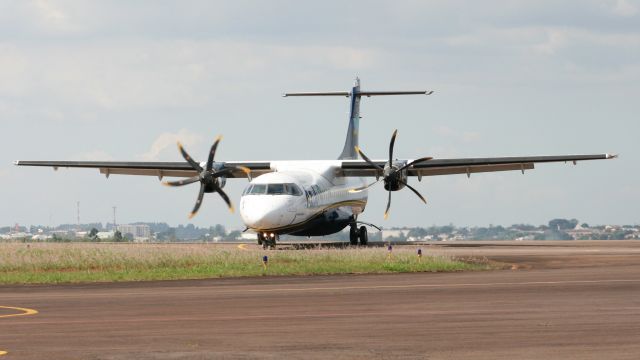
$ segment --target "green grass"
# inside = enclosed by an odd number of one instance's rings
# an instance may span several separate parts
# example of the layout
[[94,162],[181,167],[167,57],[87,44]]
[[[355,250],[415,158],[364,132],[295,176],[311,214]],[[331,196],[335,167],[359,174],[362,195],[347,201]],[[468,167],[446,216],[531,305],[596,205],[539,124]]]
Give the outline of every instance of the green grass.
[[[0,284],[17,284],[99,282],[213,278],[222,277],[346,274],[378,273],[463,271],[490,269],[488,264],[453,259],[445,256],[423,256],[420,260],[416,255],[416,247],[397,248],[389,258],[386,248],[298,250],[287,250],[265,251],[251,247],[246,250],[238,249],[235,245],[175,244],[160,245],[154,244],[91,244],[81,243],[59,244],[36,244],[0,243]],[[262,255],[269,255],[269,263],[265,270],[262,261]]]

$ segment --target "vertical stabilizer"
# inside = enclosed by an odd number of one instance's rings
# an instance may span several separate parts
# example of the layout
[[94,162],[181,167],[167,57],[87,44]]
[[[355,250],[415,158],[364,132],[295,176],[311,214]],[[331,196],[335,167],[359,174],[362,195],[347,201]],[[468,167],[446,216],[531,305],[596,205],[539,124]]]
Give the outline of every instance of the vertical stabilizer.
[[352,89],[350,93],[350,101],[349,124],[344,147],[338,159],[357,159],[358,155],[355,150],[355,146],[359,146],[358,140],[359,136],[360,104],[361,97],[360,94],[360,82],[359,78],[356,78]]

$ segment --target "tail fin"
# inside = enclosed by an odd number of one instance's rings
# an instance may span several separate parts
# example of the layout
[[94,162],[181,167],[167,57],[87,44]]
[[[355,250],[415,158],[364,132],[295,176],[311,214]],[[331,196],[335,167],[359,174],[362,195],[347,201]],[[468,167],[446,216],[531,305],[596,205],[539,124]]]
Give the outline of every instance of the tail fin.
[[359,78],[356,78],[354,85],[350,93],[350,101],[349,124],[344,147],[338,159],[357,159],[358,155],[355,149],[356,146],[359,146],[359,131],[360,109],[360,102],[361,96],[359,95],[360,89],[360,82]]
[[343,96],[350,97],[350,102],[349,125],[344,147],[338,159],[343,159],[350,160],[357,159],[358,155],[354,148],[360,145],[358,141],[359,137],[360,104],[360,100],[362,96],[400,95],[408,95],[415,94],[430,95],[434,91],[360,91],[360,79],[356,78],[351,91],[321,92],[284,93],[282,97],[299,96]]

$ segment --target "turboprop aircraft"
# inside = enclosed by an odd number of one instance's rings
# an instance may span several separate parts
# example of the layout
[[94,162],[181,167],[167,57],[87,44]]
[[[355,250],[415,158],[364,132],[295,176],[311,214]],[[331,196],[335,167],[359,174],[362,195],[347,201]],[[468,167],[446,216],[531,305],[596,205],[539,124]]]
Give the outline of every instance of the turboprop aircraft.
[[[388,217],[393,192],[407,188],[426,204],[426,199],[408,183],[410,177],[416,177],[419,181],[426,176],[465,174],[470,177],[472,173],[507,171],[524,171],[534,169],[535,163],[562,162],[576,162],[588,160],[611,159],[618,156],[606,154],[482,158],[437,159],[430,156],[413,159],[394,159],[393,155],[397,129],[390,138],[388,160],[370,160],[359,146],[360,101],[362,97],[397,95],[431,95],[433,91],[362,91],[357,77],[351,91],[287,93],[283,97],[304,96],[344,96],[350,100],[349,125],[343,150],[336,160],[284,161],[214,161],[215,156],[221,137],[216,138],[211,148],[206,162],[195,161],[178,142],[178,148],[186,162],[58,161],[15,161],[16,166],[40,166],[57,168],[96,168],[107,177],[111,175],[137,175],[156,176],[161,180],[165,177],[179,177],[185,179],[162,182],[168,186],[182,186],[199,182],[199,191],[195,205],[189,216],[195,216],[201,205],[205,193],[217,192],[233,213],[235,207],[223,189],[229,178],[248,178],[249,182],[242,194],[239,207],[242,220],[247,228],[256,232],[258,243],[266,247],[274,247],[280,235],[286,234],[300,236],[320,236],[332,234],[350,226],[350,245],[367,245],[368,239],[367,226],[375,226],[358,220],[367,205],[368,189],[381,181],[389,196],[384,214]],[[367,185],[366,178],[376,178]]]

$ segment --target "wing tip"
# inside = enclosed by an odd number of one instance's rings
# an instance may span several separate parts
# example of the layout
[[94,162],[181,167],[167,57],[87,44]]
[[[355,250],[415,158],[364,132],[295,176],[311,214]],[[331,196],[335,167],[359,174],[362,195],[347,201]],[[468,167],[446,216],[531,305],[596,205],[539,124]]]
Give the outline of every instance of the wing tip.
[[20,161],[18,160],[16,160],[12,163],[16,166],[20,166]]
[[606,154],[606,159],[615,159],[619,158],[619,154]]

